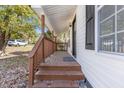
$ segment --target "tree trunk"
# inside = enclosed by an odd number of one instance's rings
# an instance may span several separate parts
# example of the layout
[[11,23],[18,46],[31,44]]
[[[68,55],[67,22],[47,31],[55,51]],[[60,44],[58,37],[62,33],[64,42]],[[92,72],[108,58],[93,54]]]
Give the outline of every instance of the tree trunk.
[[5,41],[5,32],[0,32],[0,51],[1,51]]
[[10,39],[10,35],[12,34],[8,33],[7,36],[5,32],[3,36],[4,36],[4,39],[1,41],[3,42],[0,50],[0,56],[5,55],[6,55],[6,54],[5,50],[9,39]]

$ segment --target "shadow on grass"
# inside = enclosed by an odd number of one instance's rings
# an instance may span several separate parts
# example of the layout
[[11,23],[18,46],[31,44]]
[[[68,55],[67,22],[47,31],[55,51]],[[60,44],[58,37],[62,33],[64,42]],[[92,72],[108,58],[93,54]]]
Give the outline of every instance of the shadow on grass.
[[28,57],[30,51],[26,51],[24,52],[20,51],[17,51],[9,53],[7,56],[0,57],[0,60],[4,59],[2,60],[7,59],[14,58],[22,56],[27,57]]
[[30,51],[24,51],[26,52],[19,51],[14,52],[8,53],[10,54],[20,56],[28,56],[28,55]]

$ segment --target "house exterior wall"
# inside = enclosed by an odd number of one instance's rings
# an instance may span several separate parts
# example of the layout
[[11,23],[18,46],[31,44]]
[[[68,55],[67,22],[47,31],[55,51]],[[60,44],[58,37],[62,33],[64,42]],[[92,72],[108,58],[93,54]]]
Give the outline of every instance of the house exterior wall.
[[[76,60],[78,61],[82,68],[82,70],[85,76],[90,83],[93,87],[124,87],[124,56],[117,55],[113,54],[110,54],[99,52],[95,50],[89,50],[85,49],[85,33],[86,29],[85,18],[85,6],[81,5],[82,6],[78,6],[76,12],[77,29],[76,38],[76,49],[77,55]],[[70,46],[68,50],[70,54],[72,51],[72,28],[70,28]],[[95,36],[96,37],[95,42],[97,42],[97,33],[96,31]],[[95,45],[97,46],[96,43]]]

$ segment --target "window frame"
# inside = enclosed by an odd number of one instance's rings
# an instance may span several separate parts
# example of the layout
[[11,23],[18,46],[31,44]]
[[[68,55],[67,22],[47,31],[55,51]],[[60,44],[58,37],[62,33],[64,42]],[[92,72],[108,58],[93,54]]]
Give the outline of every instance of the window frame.
[[[119,9],[118,11],[117,6],[118,5],[114,5],[115,7],[115,12],[114,13],[110,15],[106,18],[102,20],[104,22],[109,19],[113,17],[111,16],[116,16],[114,17],[115,19],[115,27],[114,25],[115,32],[113,32],[115,37],[114,40],[115,38],[115,46],[114,44],[115,51],[114,52],[110,51],[105,51],[100,49],[100,25],[99,21],[100,23],[99,16],[99,11],[106,5],[100,5],[99,7],[95,6],[95,34],[96,32],[95,39],[96,43],[95,44],[95,51],[98,52],[106,53],[111,54],[124,55],[123,51],[122,53],[120,52],[118,52],[118,43],[117,45],[118,42],[117,37],[118,33],[123,33],[124,31],[124,30],[122,30],[118,31],[117,28],[117,15],[122,12],[124,11],[124,8]],[[108,33],[111,35],[106,34],[106,35],[111,36],[112,33]]]

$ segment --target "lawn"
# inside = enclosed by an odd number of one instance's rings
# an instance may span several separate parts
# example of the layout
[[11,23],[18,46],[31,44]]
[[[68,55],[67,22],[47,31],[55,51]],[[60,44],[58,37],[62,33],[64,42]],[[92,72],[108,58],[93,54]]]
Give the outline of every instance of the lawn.
[[6,88],[4,87],[9,88],[16,88],[27,87],[28,75],[27,77],[28,71],[28,60],[27,56],[29,52],[32,49],[33,45],[29,45],[25,47],[21,46],[22,47],[7,47],[6,52],[7,52],[7,56],[1,57],[0,58],[0,85],[1,89],[2,87]]

